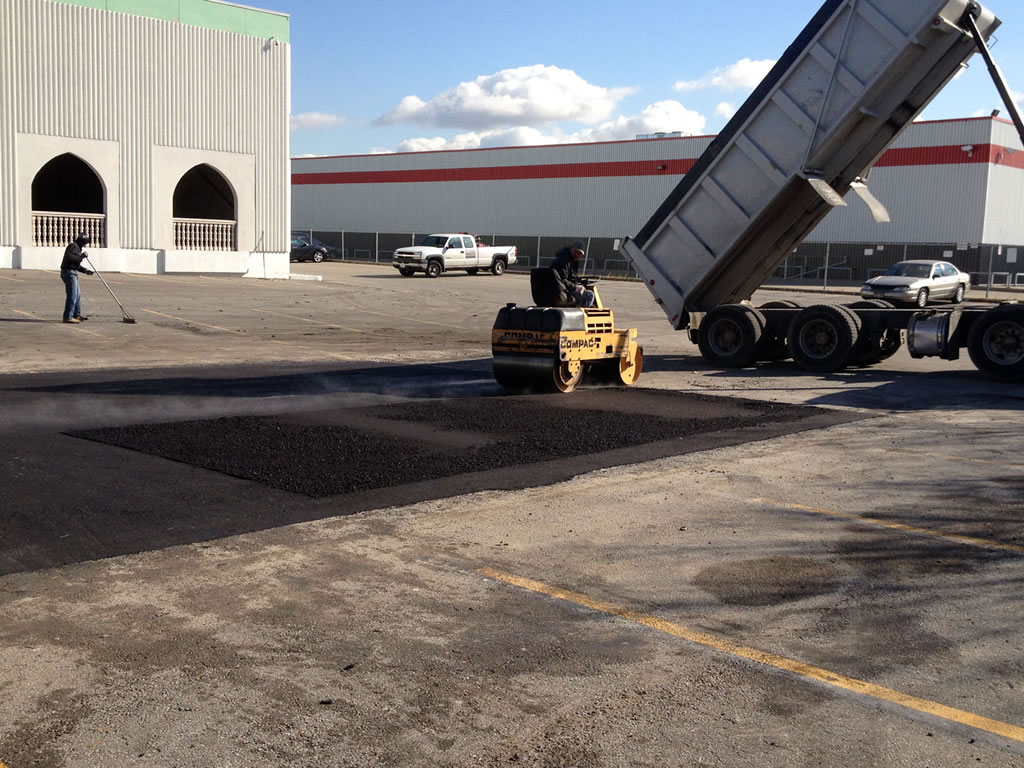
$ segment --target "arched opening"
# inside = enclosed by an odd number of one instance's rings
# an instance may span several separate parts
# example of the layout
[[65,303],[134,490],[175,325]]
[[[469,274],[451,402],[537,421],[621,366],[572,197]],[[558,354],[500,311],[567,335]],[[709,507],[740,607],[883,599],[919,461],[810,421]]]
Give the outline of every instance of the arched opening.
[[173,193],[173,215],[175,248],[182,250],[209,250],[232,251],[236,249],[236,203],[233,189],[225,177],[209,164],[198,164],[185,173],[178,182]]
[[80,158],[70,153],[64,153],[48,161],[37,173],[33,179],[31,188],[33,245],[45,247],[63,247],[81,232],[87,233],[94,247],[104,247],[106,243],[105,191],[101,180],[94,170]]

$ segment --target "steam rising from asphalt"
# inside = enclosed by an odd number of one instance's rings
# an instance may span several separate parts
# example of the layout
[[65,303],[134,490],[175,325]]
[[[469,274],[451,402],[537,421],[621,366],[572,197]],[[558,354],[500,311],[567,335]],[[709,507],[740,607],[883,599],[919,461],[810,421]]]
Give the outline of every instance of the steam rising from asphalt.
[[468,376],[389,377],[387,368],[375,372],[373,376],[318,373],[303,374],[288,384],[276,387],[252,387],[251,381],[240,377],[238,395],[203,394],[218,386],[223,392],[228,379],[195,380],[195,395],[189,395],[185,383],[135,381],[118,391],[118,385],[102,382],[47,388],[8,390],[0,407],[0,434],[11,433],[31,427],[47,427],[58,431],[148,423],[201,420],[225,416],[266,415],[303,412],[329,408],[362,407],[411,399],[489,396],[500,392],[494,380],[467,372]]

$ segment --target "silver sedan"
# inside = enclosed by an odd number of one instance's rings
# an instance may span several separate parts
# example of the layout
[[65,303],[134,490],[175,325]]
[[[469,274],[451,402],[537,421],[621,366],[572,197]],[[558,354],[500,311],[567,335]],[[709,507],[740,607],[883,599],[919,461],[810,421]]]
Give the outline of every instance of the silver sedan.
[[896,263],[880,275],[866,281],[859,292],[863,298],[878,298],[896,302],[913,303],[922,308],[933,300],[949,300],[957,304],[963,301],[966,292],[970,286],[970,277],[948,262],[929,260],[910,260]]

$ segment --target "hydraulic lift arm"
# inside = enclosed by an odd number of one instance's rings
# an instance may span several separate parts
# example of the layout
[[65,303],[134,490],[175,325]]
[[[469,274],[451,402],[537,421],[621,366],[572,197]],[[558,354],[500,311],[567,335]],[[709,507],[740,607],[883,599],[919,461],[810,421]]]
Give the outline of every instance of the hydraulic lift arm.
[[1024,142],[1024,120],[1010,92],[1005,79],[992,56],[987,43],[977,25],[975,19],[975,11],[965,14],[965,21],[974,39],[978,49],[985,61],[990,75],[995,84],[1017,130],[1023,144]]

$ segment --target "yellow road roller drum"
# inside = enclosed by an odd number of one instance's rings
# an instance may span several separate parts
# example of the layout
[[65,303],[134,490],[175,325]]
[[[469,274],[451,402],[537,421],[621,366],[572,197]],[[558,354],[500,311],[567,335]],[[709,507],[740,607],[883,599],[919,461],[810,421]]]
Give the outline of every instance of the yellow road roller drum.
[[512,302],[499,310],[492,331],[493,376],[501,386],[514,391],[549,391],[572,392],[582,381],[634,385],[642,370],[642,348],[637,344],[637,329],[615,329],[612,311],[603,307],[595,287],[591,286],[595,293],[596,306],[587,308],[521,307]]

